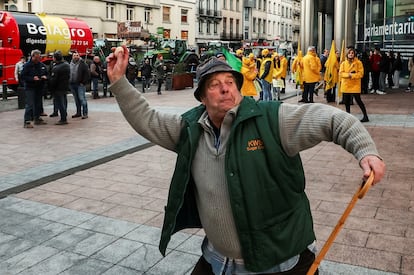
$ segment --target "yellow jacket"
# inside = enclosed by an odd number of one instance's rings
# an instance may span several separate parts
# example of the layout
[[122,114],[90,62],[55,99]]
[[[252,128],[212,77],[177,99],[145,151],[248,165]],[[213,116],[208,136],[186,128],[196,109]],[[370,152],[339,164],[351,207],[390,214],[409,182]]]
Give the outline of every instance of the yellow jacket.
[[339,71],[339,76],[341,80],[341,89],[342,93],[361,93],[361,79],[364,75],[364,71],[362,62],[356,58],[351,62],[347,60],[341,63]]
[[271,57],[266,57],[262,59],[262,61],[259,74],[260,77],[264,74],[267,63],[270,62],[269,66],[269,71],[267,75],[263,78],[269,83],[272,83],[273,75],[273,69],[274,65],[273,60]]
[[308,51],[306,55],[304,56],[302,60],[303,74],[303,81],[306,83],[312,83],[319,82],[321,77],[320,78],[321,63],[319,58],[315,53]]
[[280,63],[280,68],[279,68],[281,75],[282,78],[286,78],[287,72],[288,62],[286,57],[285,56],[281,56],[279,57]]
[[256,64],[254,59],[247,58],[243,57],[242,62],[241,72],[243,76],[243,84],[241,88],[241,94],[244,96],[256,96],[257,94],[253,81],[256,77],[257,75],[257,71]]

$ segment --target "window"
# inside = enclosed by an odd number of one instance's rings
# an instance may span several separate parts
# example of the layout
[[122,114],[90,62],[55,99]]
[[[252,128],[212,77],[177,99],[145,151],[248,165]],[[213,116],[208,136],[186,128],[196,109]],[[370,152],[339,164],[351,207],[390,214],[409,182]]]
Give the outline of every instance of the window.
[[262,26],[262,20],[260,17],[258,20],[258,24],[257,33],[258,33],[260,34],[261,32],[262,27],[261,29]]
[[186,9],[181,9],[181,23],[188,23],[188,10]]
[[163,38],[165,38],[169,39],[170,38],[170,34],[171,30],[169,29],[164,29],[163,32]]
[[163,22],[170,22],[170,12],[171,8],[169,7],[167,7],[163,6]]
[[114,19],[115,9],[115,4],[111,3],[106,3],[106,19]]
[[227,7],[227,0],[223,0],[223,9],[225,10]]
[[232,5],[234,5],[233,0],[230,0],[229,9],[229,10],[233,11],[234,10],[234,6]]
[[240,10],[240,0],[236,0],[236,11],[239,12]]
[[127,6],[126,13],[126,20],[129,21],[134,21],[134,8],[131,6]]
[[248,22],[249,20],[249,8],[244,8],[244,21]]
[[214,28],[213,26],[214,30],[213,29],[215,35],[216,33],[217,35],[218,29],[218,22],[214,22]]
[[27,1],[27,11],[31,13],[32,11],[32,1]]
[[212,22],[208,21],[206,23],[206,30],[207,34],[210,34],[211,32],[211,27],[210,29],[211,23]]
[[223,18],[223,34],[227,33],[226,32],[226,31],[227,25],[226,27],[227,23],[227,18]]
[[255,33],[257,29],[256,24],[256,19],[254,16],[253,21],[253,25],[252,23],[253,28],[253,32]]
[[409,15],[410,14],[412,15],[414,11],[414,5],[411,1],[395,0],[395,16]]
[[188,40],[188,31],[186,31],[182,30],[181,33],[181,39],[186,40]]
[[240,21],[239,19],[236,19],[236,35],[238,36],[239,35]]
[[199,21],[199,33],[203,33],[203,24],[204,22],[203,21]]
[[233,33],[233,20],[234,22],[233,18],[230,18],[230,24],[229,22],[230,27],[229,25],[230,29],[230,35],[234,34]]
[[145,8],[144,15],[144,19],[145,23],[148,23],[146,24],[150,23],[151,19],[150,21],[151,17],[151,9],[149,8]]

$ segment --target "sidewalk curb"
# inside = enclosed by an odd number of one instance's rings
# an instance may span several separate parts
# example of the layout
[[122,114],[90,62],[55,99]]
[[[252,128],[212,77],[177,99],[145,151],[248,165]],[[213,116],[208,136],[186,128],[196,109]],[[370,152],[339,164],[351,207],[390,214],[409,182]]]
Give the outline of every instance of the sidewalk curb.
[[104,147],[70,157],[54,162],[35,167],[30,169],[0,178],[0,199],[12,194],[21,192],[47,183],[90,168],[138,151],[148,148],[154,145],[143,138],[132,137],[132,138],[110,146],[112,148]]

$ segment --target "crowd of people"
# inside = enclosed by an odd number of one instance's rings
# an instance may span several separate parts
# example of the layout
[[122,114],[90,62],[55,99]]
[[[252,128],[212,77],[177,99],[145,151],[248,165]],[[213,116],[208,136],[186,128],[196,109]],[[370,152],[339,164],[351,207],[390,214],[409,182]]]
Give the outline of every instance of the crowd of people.
[[[100,81],[106,86],[108,82],[106,71],[106,62],[102,62],[100,56],[94,56],[92,61],[82,59],[78,53],[73,53],[69,66],[69,73],[61,68],[66,62],[59,51],[54,56],[50,68],[41,62],[40,51],[34,50],[27,63],[24,56],[15,66],[15,78],[25,90],[26,100],[26,108],[24,122],[25,128],[33,128],[33,124],[40,125],[47,123],[40,117],[47,115],[43,112],[42,95],[46,85],[53,95],[54,110],[50,117],[55,117],[60,114],[60,120],[55,124],[60,125],[67,124],[67,101],[65,89],[66,78],[69,77],[69,89],[73,95],[76,108],[76,112],[71,118],[88,118],[88,107],[86,95],[86,86],[91,83],[92,99],[100,98],[98,89]],[[280,94],[285,93],[287,77],[291,76],[289,81],[301,83],[296,83],[303,91],[299,103],[314,103],[314,95],[318,96],[318,91],[322,88],[327,102],[335,102],[338,84],[325,90],[326,82],[326,65],[331,51],[325,48],[319,57],[314,46],[310,46],[303,58],[285,56],[285,51],[273,51],[266,48],[260,51],[256,57],[252,52],[245,56],[242,48],[235,51],[235,57],[241,61],[241,72],[244,79],[241,91],[243,96],[258,97],[259,100],[267,101],[280,100]],[[365,106],[361,99],[361,94],[375,93],[381,95],[386,94],[386,88],[394,89],[400,87],[400,74],[403,69],[403,64],[400,53],[384,52],[378,48],[358,54],[353,47],[348,47],[344,62],[340,62],[339,50],[335,51],[336,62],[335,68],[338,72],[343,94],[340,104],[345,104],[345,110],[349,113],[355,99],[363,114],[362,122],[369,121]],[[158,55],[152,66],[148,58],[144,61],[140,69],[142,81],[142,93],[148,91],[154,74],[158,83],[157,92],[161,96],[161,88],[166,79],[167,68],[162,55]],[[139,68],[133,57],[130,57],[125,73],[128,80],[134,87]],[[407,62],[410,74],[407,92],[413,91],[414,75],[414,56]],[[226,60],[226,56],[221,51],[215,55],[219,60]],[[103,97],[107,97],[107,90],[104,86]],[[55,65],[59,65],[56,70],[52,69]],[[300,79],[296,76],[300,70]]]
[[[43,98],[47,90],[53,98],[53,111],[48,117],[56,117],[60,116],[60,120],[55,123],[57,125],[64,125],[68,124],[67,117],[67,96],[68,92],[72,93],[77,112],[70,117],[75,118],[88,119],[87,87],[91,84],[92,98],[96,99],[100,98],[98,89],[100,81],[104,84],[103,92],[103,96],[107,97],[107,91],[106,87],[107,83],[106,66],[99,56],[94,56],[91,61],[83,58],[76,52],[72,53],[70,62],[66,61],[60,51],[54,52],[52,61],[49,66],[42,62],[42,56],[40,50],[33,50],[27,63],[26,58],[22,57],[15,67],[15,77],[18,82],[20,87],[24,90],[25,105],[24,124],[24,128],[32,128],[36,125],[43,125],[48,123],[41,117],[48,115],[44,112],[43,105]],[[113,96],[110,92],[108,96]]]
[[[236,56],[242,60],[242,66],[241,71],[244,77],[244,83],[241,91],[243,96],[254,96],[259,95],[259,100],[267,101],[280,100],[280,94],[285,93],[286,77],[291,75],[290,80],[297,83],[303,91],[299,103],[313,103],[315,94],[317,97],[321,88],[328,103],[336,101],[339,86],[341,85],[341,97],[340,104],[345,104],[345,108],[348,113],[355,100],[363,114],[362,122],[369,121],[366,108],[361,98],[361,94],[375,93],[381,95],[386,94],[386,89],[400,89],[400,74],[403,69],[403,61],[399,52],[382,52],[379,48],[369,51],[359,53],[351,46],[346,49],[343,62],[341,62],[339,51],[324,49],[321,55],[318,55],[314,46],[310,46],[304,57],[293,56],[288,61],[283,51],[273,52],[268,49],[263,49],[257,56],[251,55],[244,57],[241,49],[236,52]],[[332,70],[326,71],[328,58],[331,54],[335,54],[333,69],[338,77],[333,86],[326,87],[327,74],[332,74]],[[409,59],[408,68],[410,74],[407,92],[413,91],[414,75],[414,56]],[[296,76],[300,70],[300,77]],[[221,58],[222,54],[216,56]]]

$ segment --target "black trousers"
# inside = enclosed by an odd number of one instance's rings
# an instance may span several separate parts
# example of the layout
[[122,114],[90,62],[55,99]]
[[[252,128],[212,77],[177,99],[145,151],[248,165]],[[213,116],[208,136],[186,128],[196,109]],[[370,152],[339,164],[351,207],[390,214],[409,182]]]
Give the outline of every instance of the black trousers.
[[[315,254],[310,251],[307,249],[301,253],[299,261],[296,266],[292,269],[284,272],[270,273],[266,275],[306,275],[306,274],[310,267],[313,263],[315,259]],[[201,256],[195,267],[190,275],[214,275],[211,265],[205,260],[203,256]],[[318,275],[318,269],[313,275]]]
[[354,98],[361,110],[365,118],[366,116],[367,118],[367,112],[364,103],[362,102],[361,95],[358,93],[354,94],[344,93],[343,96],[343,100],[346,108],[346,112],[350,113],[350,106],[352,102],[352,98]]

